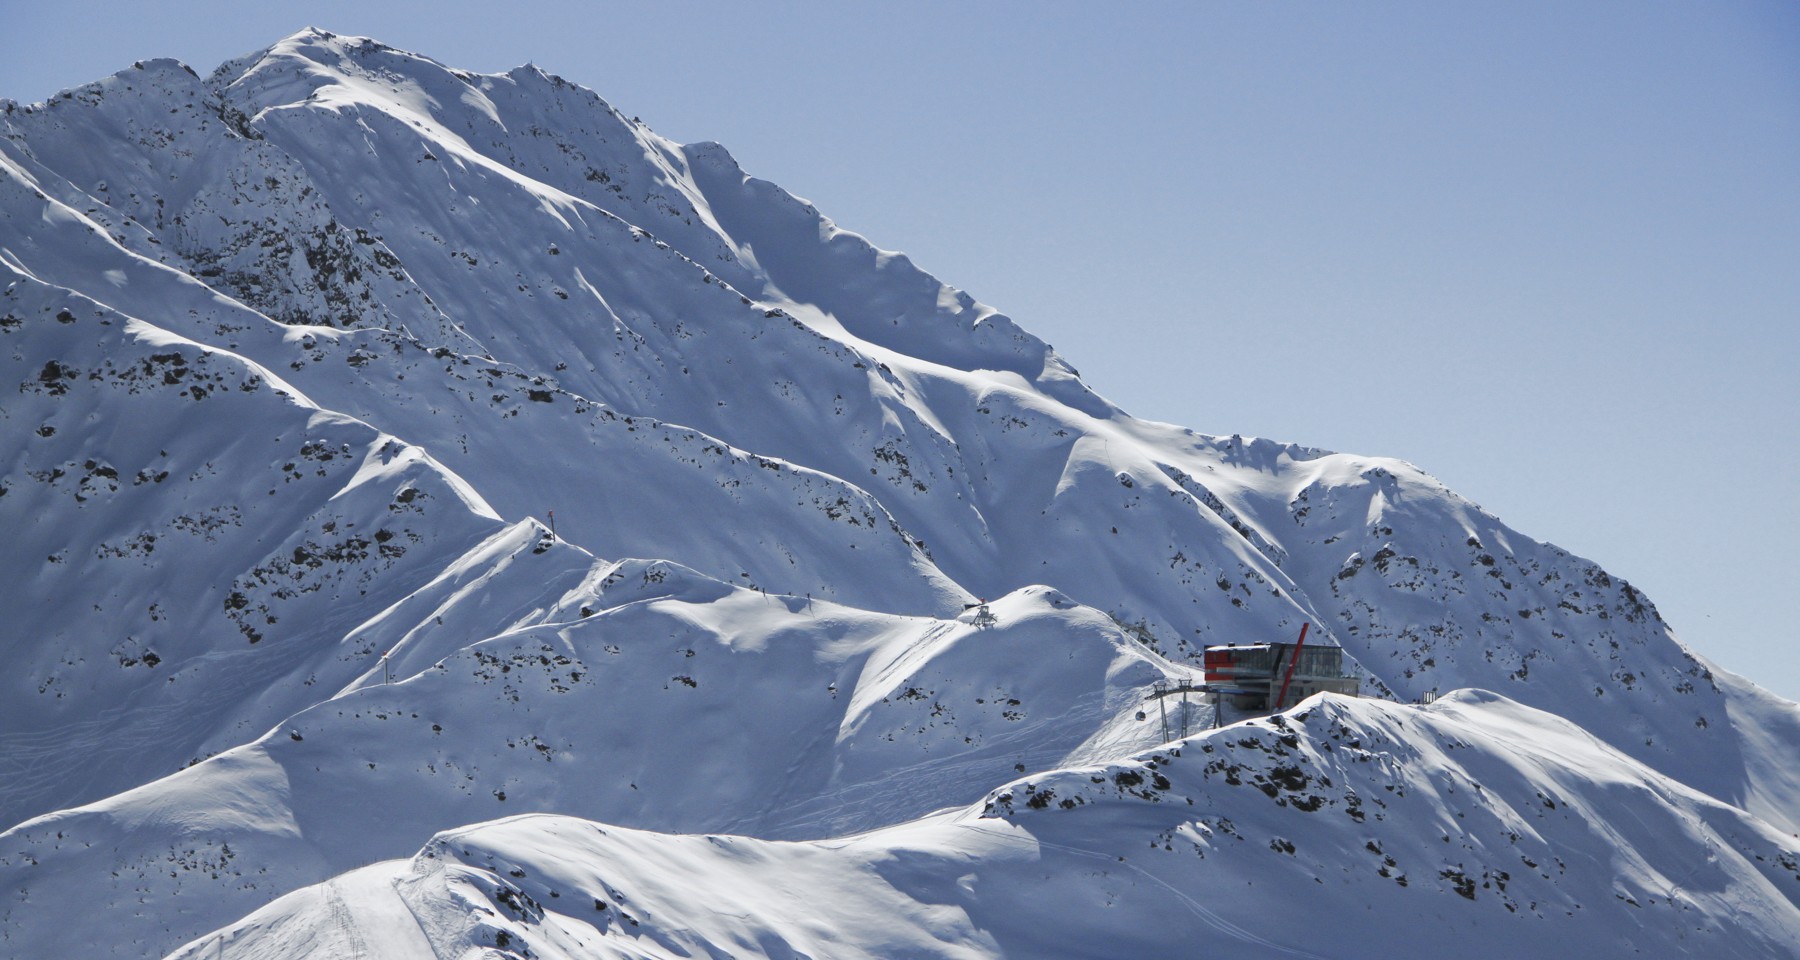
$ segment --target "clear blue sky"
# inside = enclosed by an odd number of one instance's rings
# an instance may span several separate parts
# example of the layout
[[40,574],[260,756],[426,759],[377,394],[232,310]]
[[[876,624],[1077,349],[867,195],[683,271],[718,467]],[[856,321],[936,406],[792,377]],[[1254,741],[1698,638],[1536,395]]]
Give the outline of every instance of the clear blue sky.
[[675,140],[721,140],[749,170],[816,202],[828,215],[1003,310],[1057,346],[1095,388],[1138,416],[1412,460],[1523,531],[1591,558],[1643,588],[1694,649],[1786,696],[1800,698],[1800,550],[1800,13],[1793,2],[1255,3],[696,3],[98,2],[7,4],[0,96],[30,101],[152,56],[177,56],[201,71],[309,25],[377,38],[463,68],[492,72],[529,61],[589,87]]

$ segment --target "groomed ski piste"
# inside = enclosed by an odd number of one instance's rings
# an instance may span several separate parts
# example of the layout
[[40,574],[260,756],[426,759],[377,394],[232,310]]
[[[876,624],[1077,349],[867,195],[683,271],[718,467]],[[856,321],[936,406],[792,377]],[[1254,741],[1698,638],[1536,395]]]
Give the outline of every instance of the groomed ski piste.
[[[0,560],[10,596],[0,641],[0,955],[128,957],[1080,957],[1232,951],[1258,956],[1526,955],[1765,957],[1800,953],[1800,709],[1688,651],[1644,595],[1597,565],[1513,530],[1410,464],[1136,420],[1089,389],[1068,363],[1009,319],[741,170],[721,145],[670,143],[585,89],[534,68],[475,75],[370,40],[309,29],[203,76],[174,61],[146,61],[37,105],[0,101],[0,432]],[[1200,683],[1206,644],[1290,642],[1302,627],[1343,654],[1363,696],[1324,695],[1222,726],[1203,700],[1151,702],[1155,684]]]

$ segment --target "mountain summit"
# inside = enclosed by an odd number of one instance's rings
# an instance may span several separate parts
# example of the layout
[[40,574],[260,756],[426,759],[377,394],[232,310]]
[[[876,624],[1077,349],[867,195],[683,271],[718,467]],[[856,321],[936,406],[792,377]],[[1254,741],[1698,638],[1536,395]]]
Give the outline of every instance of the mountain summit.
[[[721,145],[671,143],[585,89],[533,67],[476,75],[370,40],[309,29],[202,76],[179,62],[153,59],[35,105],[0,101],[0,355],[8,381],[0,487],[8,594],[0,709],[0,954],[69,955],[75,929],[97,956],[1088,956],[1248,947],[1260,955],[1351,957],[1417,953],[1455,938],[1477,954],[1764,956],[1800,953],[1800,711],[1685,649],[1647,597],[1593,563],[1516,532],[1408,463],[1139,421],[1102,398],[1046,342],[739,166]],[[1165,692],[1200,682],[1206,645],[1288,643],[1307,626],[1310,644],[1339,647],[1364,696],[1321,695],[1272,716],[1248,717]]]

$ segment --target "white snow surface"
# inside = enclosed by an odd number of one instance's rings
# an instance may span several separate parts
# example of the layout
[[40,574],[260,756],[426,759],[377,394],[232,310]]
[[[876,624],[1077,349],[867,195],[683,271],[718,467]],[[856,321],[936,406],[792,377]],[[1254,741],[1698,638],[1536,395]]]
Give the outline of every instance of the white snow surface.
[[1460,691],[1425,709],[1322,695],[1290,713],[1208,732],[1103,766],[1059,771],[1000,787],[982,804],[843,838],[786,843],[735,836],[654,834],[553,815],[524,815],[437,834],[416,854],[296,892],[176,953],[180,958],[302,956],[307,943],[423,939],[430,949],[338,955],[532,956],[541,958],[743,956],[918,957],[1212,955],[1343,958],[1438,955],[1451,935],[1460,956],[1791,956],[1800,946],[1793,839],[1751,816],[1652,772],[1562,720],[1486,692]]
[[[1452,939],[1473,955],[1778,956],[1800,953],[1800,708],[1696,657],[1636,589],[1590,562],[1516,532],[1409,464],[1135,420],[1094,393],[1053,350],[998,313],[740,169],[721,145],[670,143],[584,89],[531,67],[474,75],[370,40],[307,30],[201,77],[176,61],[148,61],[40,104],[0,106],[0,502],[8,599],[0,653],[0,956],[114,957],[1103,956],[1230,949],[1271,956],[1421,955]],[[1319,697],[1282,716],[1214,729],[1197,701],[1173,715],[1190,735],[1165,744],[1150,684],[1194,678],[1203,644],[1291,639],[1303,623],[1347,652],[1366,698]],[[971,621],[976,598],[991,600],[995,626]]]

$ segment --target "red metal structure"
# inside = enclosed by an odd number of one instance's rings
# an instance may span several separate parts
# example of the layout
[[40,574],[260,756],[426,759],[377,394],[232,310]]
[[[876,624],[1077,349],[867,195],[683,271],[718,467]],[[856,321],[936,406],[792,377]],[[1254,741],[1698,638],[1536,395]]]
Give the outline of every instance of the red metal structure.
[[1357,679],[1344,673],[1342,649],[1328,642],[1307,644],[1311,624],[1305,624],[1297,641],[1241,644],[1209,645],[1204,649],[1205,687],[1216,700],[1223,698],[1239,711],[1269,712],[1286,708],[1290,697],[1298,701],[1321,691],[1356,696],[1359,685]]
[[1300,653],[1303,648],[1310,623],[1303,623],[1300,634],[1288,663],[1280,690],[1273,708],[1276,712],[1281,710],[1284,706],[1296,666],[1300,658]]

